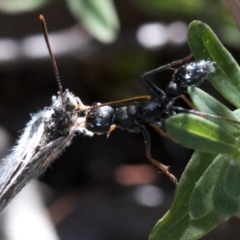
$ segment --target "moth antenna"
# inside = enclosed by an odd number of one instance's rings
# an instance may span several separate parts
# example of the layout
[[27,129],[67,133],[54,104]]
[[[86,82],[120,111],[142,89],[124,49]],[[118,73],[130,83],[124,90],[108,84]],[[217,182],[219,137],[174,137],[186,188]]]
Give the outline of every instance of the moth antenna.
[[44,36],[45,40],[50,56],[54,71],[55,76],[57,81],[59,92],[60,95],[62,95],[63,90],[62,86],[58,69],[56,61],[51,49],[50,42],[49,44],[48,31],[46,21],[43,15],[40,15],[39,18],[41,23]]

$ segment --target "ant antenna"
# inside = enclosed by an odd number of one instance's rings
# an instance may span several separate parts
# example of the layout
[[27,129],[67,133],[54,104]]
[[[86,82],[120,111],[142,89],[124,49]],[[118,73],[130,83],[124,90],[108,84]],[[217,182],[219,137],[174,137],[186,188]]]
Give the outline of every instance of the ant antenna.
[[42,31],[43,29],[44,36],[47,46],[49,52],[53,67],[55,76],[57,81],[59,92],[60,95],[62,95],[63,90],[62,86],[58,69],[56,61],[51,49],[48,37],[48,33],[46,21],[43,15],[40,15],[39,17],[42,27]]
[[99,107],[111,105],[111,106],[116,105],[127,103],[131,103],[135,101],[144,101],[144,100],[146,101],[151,99],[151,96],[147,95],[141,95],[143,96],[131,97],[133,98],[128,98],[121,100],[114,101],[102,103],[100,105],[92,106],[92,108],[99,108]]

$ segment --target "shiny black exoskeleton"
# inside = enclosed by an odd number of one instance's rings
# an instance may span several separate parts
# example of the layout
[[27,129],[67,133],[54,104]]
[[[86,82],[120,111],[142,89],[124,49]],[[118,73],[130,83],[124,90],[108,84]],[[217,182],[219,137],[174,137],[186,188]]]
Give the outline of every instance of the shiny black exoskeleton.
[[[116,127],[131,132],[143,132],[147,155],[148,158],[153,164],[158,165],[151,156],[150,151],[150,136],[145,127],[147,125],[157,126],[161,129],[163,120],[174,114],[173,107],[175,102],[182,94],[186,93],[188,86],[196,86],[200,84],[206,79],[208,74],[215,71],[214,63],[211,61],[200,60],[202,61],[196,61],[185,64],[174,70],[171,80],[164,91],[151,82],[148,78],[149,76],[167,69],[173,69],[172,67],[185,61],[190,57],[165,65],[143,74],[142,79],[155,94],[155,99],[151,100],[131,102],[131,98],[128,105],[119,107],[107,106],[93,106],[86,116],[86,128],[91,131],[98,134],[109,133]],[[159,163],[158,167],[170,177],[175,182],[176,178],[168,172],[167,167]]]
[[[207,74],[215,71],[214,62],[202,60],[188,63],[175,70],[172,76],[172,78],[165,91],[164,91],[148,80],[148,76],[166,69],[172,68],[178,61],[165,65],[146,73],[142,77],[143,80],[155,94],[156,98],[153,100],[134,102],[122,107],[103,106],[99,105],[99,107],[93,107],[87,116],[86,128],[91,131],[101,133],[105,133],[110,131],[110,127],[114,124],[120,128],[132,132],[141,131],[143,124],[156,123],[160,126],[163,119],[165,119],[174,114],[172,108],[177,98],[178,98],[187,91],[188,86],[196,86],[202,83],[207,78]],[[178,60],[182,62],[184,60]]]
[[183,65],[179,68],[175,70],[173,74],[172,79],[166,89],[166,94],[170,97],[177,97],[182,94],[186,92],[188,87],[193,85],[197,86],[206,80],[207,74],[215,71],[214,64],[213,62],[209,61],[202,60],[200,61],[190,62],[190,63]]

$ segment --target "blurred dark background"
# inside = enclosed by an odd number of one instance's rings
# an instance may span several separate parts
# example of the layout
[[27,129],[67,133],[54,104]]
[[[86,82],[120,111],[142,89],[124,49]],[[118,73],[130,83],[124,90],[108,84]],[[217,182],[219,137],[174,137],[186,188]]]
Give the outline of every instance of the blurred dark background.
[[[57,93],[57,85],[42,33],[38,17],[40,13],[46,17],[51,45],[57,61],[63,87],[69,89],[87,105],[96,102],[106,102],[151,93],[141,80],[141,75],[145,72],[159,66],[187,56],[190,52],[187,43],[187,26],[193,20],[201,20],[209,24],[238,61],[239,57],[239,33],[232,19],[220,1],[156,1],[133,1],[122,0],[114,2],[116,12],[119,19],[120,28],[116,27],[114,39],[99,41],[81,25],[71,9],[64,1],[43,1],[42,6],[32,10],[10,11],[3,8],[0,13],[0,126],[1,156],[6,155],[23,128],[30,119],[30,115],[51,104],[51,97]],[[40,179],[51,190],[46,199],[46,206],[60,239],[77,239],[106,240],[115,239],[136,240],[146,239],[154,225],[169,208],[173,199],[175,186],[170,180],[149,163],[145,156],[145,149],[142,135],[116,130],[107,139],[105,135],[91,138],[83,137],[75,137],[71,145],[65,152]],[[190,157],[192,152],[162,137],[150,128],[152,140],[152,155],[164,164],[171,166],[171,172],[179,178]],[[203,239],[226,239],[226,235],[232,239],[240,239],[240,234],[234,233],[234,225],[239,224],[239,219],[233,218],[230,222],[223,224]],[[154,80],[163,90],[171,78],[172,72],[166,71],[154,76]],[[207,82],[201,87],[215,95],[215,92]]]

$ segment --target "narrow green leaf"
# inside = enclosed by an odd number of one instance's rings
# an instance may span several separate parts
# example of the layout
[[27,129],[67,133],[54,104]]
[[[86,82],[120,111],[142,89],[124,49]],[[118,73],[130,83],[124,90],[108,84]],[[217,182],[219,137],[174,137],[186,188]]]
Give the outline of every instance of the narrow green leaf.
[[236,139],[227,132],[223,130],[216,124],[208,120],[198,116],[191,114],[185,114],[181,113],[173,116],[169,118],[165,121],[166,132],[170,135],[173,140],[181,144],[186,147],[201,151],[219,154],[219,153],[228,154],[232,154],[238,151],[238,148],[236,144]]
[[227,159],[223,159],[223,164],[220,171],[216,182],[214,186],[213,197],[213,201],[214,207],[222,218],[222,221],[228,219],[240,210],[240,199],[238,198],[233,198],[227,195],[226,191],[225,190],[225,183],[224,185],[225,179],[224,175],[225,176],[227,175],[229,168],[230,161],[226,158]]
[[237,109],[233,111],[234,114],[237,119],[240,119],[240,109]]
[[215,183],[220,171],[223,164],[224,164],[224,160],[225,156],[223,155],[219,155],[210,165],[203,174],[197,183],[191,194],[189,204],[189,214],[191,219],[196,220],[202,218],[214,210],[214,206],[212,197]]
[[215,158],[214,154],[195,152],[192,157],[185,170],[181,178],[177,188],[175,198],[170,210],[163,217],[155,226],[152,231],[150,235],[149,240],[157,240],[161,239],[168,240],[177,239],[181,240],[192,239],[190,240],[197,239],[204,235],[208,232],[218,224],[218,214],[214,211],[209,213],[208,215],[201,219],[196,221],[191,220],[188,214],[188,208],[189,200],[191,193],[195,186],[195,182],[197,182],[205,171]]
[[12,1],[6,0],[1,0],[0,8],[1,12],[12,13],[19,13],[23,12],[32,11],[36,10],[42,7],[48,3],[50,1],[44,0],[10,0]]
[[227,169],[226,174],[224,177],[224,188],[226,192],[227,195],[231,198],[240,198],[240,160],[240,156],[237,156],[231,160],[229,164]]
[[209,26],[199,21],[193,21],[190,25],[188,31],[188,40],[190,48],[195,58],[199,60],[204,59],[209,59],[216,62],[216,70],[214,73],[210,74],[208,78],[216,89],[227,99],[236,107],[240,107],[240,100],[239,96],[240,86],[240,70],[238,65],[230,53],[226,49],[222,44],[217,37],[213,32]]
[[[205,92],[198,88],[194,87],[190,87],[189,86],[188,91],[192,100],[198,111],[205,113],[211,114],[227,118],[228,119],[219,119],[208,117],[207,118],[221,126],[221,128],[228,132],[229,132],[230,135],[239,136],[240,132],[240,122],[236,123],[231,122],[230,119],[234,120],[235,121],[239,121],[235,114],[224,105],[214,98]],[[229,121],[226,120],[229,119]]]
[[70,10],[77,20],[79,20],[91,33],[94,36],[99,40],[105,42],[110,42],[114,41],[119,30],[119,23],[114,5],[112,1],[113,0],[69,0],[65,2],[68,4]]
[[[205,235],[219,224],[219,216],[215,209],[209,213],[209,214],[202,218],[197,220],[193,220],[189,219],[189,223],[187,228],[180,239],[181,240],[193,240],[198,239]],[[173,238],[170,240],[175,239],[179,239],[177,238]]]

